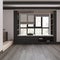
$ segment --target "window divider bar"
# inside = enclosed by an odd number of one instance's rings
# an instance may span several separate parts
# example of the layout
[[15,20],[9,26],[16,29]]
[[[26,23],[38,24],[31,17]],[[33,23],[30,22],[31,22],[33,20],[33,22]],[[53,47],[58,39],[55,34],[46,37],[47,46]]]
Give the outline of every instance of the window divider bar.
[[34,35],[35,33],[35,24],[36,26],[35,21],[35,14],[34,17]]

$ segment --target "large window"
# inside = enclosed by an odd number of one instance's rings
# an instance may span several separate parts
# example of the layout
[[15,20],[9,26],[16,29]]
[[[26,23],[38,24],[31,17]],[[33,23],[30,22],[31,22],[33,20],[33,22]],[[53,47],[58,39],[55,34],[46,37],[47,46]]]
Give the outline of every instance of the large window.
[[49,24],[50,26],[49,19],[49,15],[45,16],[46,15],[41,16],[41,15],[36,16],[38,15],[28,14],[19,14],[19,22],[20,20],[19,25],[19,34],[22,35],[26,35],[30,34],[35,35],[49,35],[50,33],[49,34],[50,30],[48,29],[50,28]]

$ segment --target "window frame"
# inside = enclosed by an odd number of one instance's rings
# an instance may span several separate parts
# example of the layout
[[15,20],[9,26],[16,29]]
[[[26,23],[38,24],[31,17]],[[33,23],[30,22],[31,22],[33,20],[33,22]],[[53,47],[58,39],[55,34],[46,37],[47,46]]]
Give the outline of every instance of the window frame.
[[[41,35],[43,35],[43,29],[48,29],[49,32],[49,26],[47,27],[43,27],[42,24],[43,24],[42,20],[43,22],[42,17],[44,16],[48,16],[49,18],[49,15],[44,15],[46,14],[42,15],[33,14],[29,14],[30,15],[34,15],[34,20],[33,27],[29,27],[28,24],[28,23],[24,23],[25,24],[27,24],[27,27],[20,27],[19,25],[19,29],[27,29],[26,35],[28,35],[28,29],[31,28],[35,29],[34,30],[34,36],[35,34],[35,30],[36,28],[40,28],[41,30]],[[41,27],[37,27],[36,24],[36,16],[40,16],[41,18]],[[27,15],[27,22],[28,22],[28,13]],[[23,23],[19,23],[22,24],[24,24]],[[30,24],[31,23],[29,23],[29,24]],[[19,31],[19,33],[20,33],[20,32]],[[48,32],[48,34],[49,34],[49,33]]]

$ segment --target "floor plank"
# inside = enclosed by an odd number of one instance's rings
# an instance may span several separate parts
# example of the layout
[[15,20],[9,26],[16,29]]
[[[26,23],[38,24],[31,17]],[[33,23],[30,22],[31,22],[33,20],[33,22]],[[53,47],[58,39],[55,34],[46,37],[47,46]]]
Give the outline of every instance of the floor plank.
[[47,48],[54,56],[60,60],[60,52],[57,50],[51,45],[50,44],[48,48],[48,45]]
[[60,60],[60,45],[14,45],[7,50],[0,56],[0,60]]
[[52,53],[46,48],[50,45],[47,46],[47,45],[43,46],[42,45],[42,49],[47,60],[59,60],[59,59],[55,57],[53,53]]

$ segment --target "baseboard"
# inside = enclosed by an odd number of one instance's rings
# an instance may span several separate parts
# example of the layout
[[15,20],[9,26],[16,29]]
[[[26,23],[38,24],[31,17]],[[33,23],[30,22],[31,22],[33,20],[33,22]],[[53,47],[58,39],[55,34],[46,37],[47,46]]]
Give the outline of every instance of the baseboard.
[[55,42],[55,44],[60,44],[60,42]]

